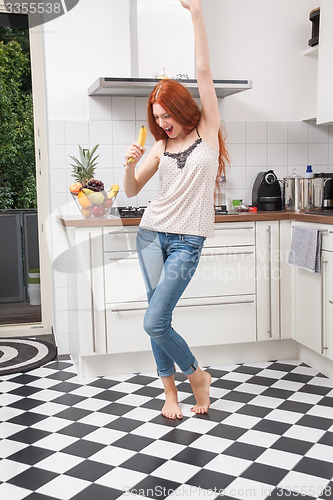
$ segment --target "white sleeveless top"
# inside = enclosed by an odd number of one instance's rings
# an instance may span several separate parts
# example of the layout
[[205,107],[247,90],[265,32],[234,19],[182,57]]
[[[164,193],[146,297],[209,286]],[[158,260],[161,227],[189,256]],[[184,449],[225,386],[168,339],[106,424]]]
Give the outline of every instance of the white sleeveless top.
[[174,153],[164,152],[159,165],[160,189],[157,195],[146,208],[140,223],[140,227],[160,232],[182,234],[189,234],[213,238],[215,213],[214,206],[214,190],[218,167],[219,151],[209,145],[199,137],[191,146],[181,153]]

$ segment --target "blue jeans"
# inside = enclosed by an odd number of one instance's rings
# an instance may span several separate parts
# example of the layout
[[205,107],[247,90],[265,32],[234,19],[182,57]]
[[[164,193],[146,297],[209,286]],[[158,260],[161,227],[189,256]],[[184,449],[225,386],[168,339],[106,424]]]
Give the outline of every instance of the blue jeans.
[[191,279],[197,267],[205,238],[201,236],[156,232],[139,227],[137,237],[137,253],[145,283],[148,300],[148,306],[144,319],[144,329],[150,335],[152,348],[156,363],[158,375],[162,377],[172,376],[175,372],[175,362],[185,375],[189,375],[196,370],[198,363],[185,341],[172,327],[172,313],[178,301]]

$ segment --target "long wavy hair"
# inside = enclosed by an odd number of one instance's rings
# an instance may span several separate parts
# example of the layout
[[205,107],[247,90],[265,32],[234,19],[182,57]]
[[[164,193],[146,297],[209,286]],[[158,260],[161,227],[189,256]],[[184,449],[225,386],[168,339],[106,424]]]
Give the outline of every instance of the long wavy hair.
[[[150,130],[156,141],[160,140],[164,140],[168,137],[164,130],[156,123],[153,113],[153,104],[158,103],[183,127],[186,134],[190,133],[193,129],[197,127],[199,123],[201,115],[201,110],[186,87],[174,80],[170,79],[162,79],[155,87],[149,96],[147,113],[148,117],[148,125]],[[218,132],[219,150],[219,159],[218,176],[225,175],[225,168],[230,162],[228,153],[225,146],[225,141],[220,127]]]

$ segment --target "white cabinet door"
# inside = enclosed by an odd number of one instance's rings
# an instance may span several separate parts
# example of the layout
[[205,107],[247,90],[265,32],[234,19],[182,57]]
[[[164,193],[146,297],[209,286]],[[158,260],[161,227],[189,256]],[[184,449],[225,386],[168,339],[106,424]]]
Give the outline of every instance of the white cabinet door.
[[294,281],[295,285],[294,292],[295,309],[294,313],[295,325],[295,340],[316,352],[321,353],[321,331],[322,327],[321,308],[321,300],[322,296],[321,285],[321,275],[301,268],[293,269],[295,274]]
[[318,74],[317,97],[317,124],[333,122],[333,94],[332,90],[333,72],[333,28],[333,4],[332,0],[321,0],[320,11],[319,51],[318,56]]
[[74,344],[78,342],[80,355],[99,354],[106,353],[105,309],[104,289],[103,248],[102,232],[101,228],[77,229],[76,232],[75,248],[76,260],[75,278],[76,282],[76,290],[70,290],[70,293],[75,293],[75,300],[71,301],[73,309],[70,313],[76,322],[77,339],[72,338]]
[[323,277],[323,293],[322,310],[323,324],[322,353],[329,358],[333,360],[333,252],[323,251],[322,254],[322,262],[324,274]]
[[256,223],[256,267],[257,305],[257,340],[263,340],[276,339],[280,337],[280,312],[279,305],[280,283],[280,254],[279,231],[279,221],[261,221]]

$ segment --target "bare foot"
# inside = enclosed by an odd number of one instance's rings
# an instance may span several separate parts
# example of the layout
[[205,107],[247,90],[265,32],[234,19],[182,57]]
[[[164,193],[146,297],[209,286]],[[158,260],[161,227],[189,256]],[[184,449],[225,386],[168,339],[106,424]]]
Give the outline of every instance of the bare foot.
[[165,403],[163,407],[161,412],[163,416],[167,418],[174,419],[182,419],[183,415],[180,409],[178,402],[178,395],[177,390],[174,379],[174,375],[167,377],[161,377],[163,383],[165,394]]
[[182,419],[183,415],[181,411],[178,403],[177,398],[172,397],[168,397],[166,394],[166,400],[161,412],[163,416],[172,419]]
[[198,367],[196,371],[192,374],[188,376],[193,392],[195,398],[197,403],[190,411],[200,414],[207,413],[208,409],[210,405],[209,392],[211,381],[211,375],[207,372],[202,370]]

